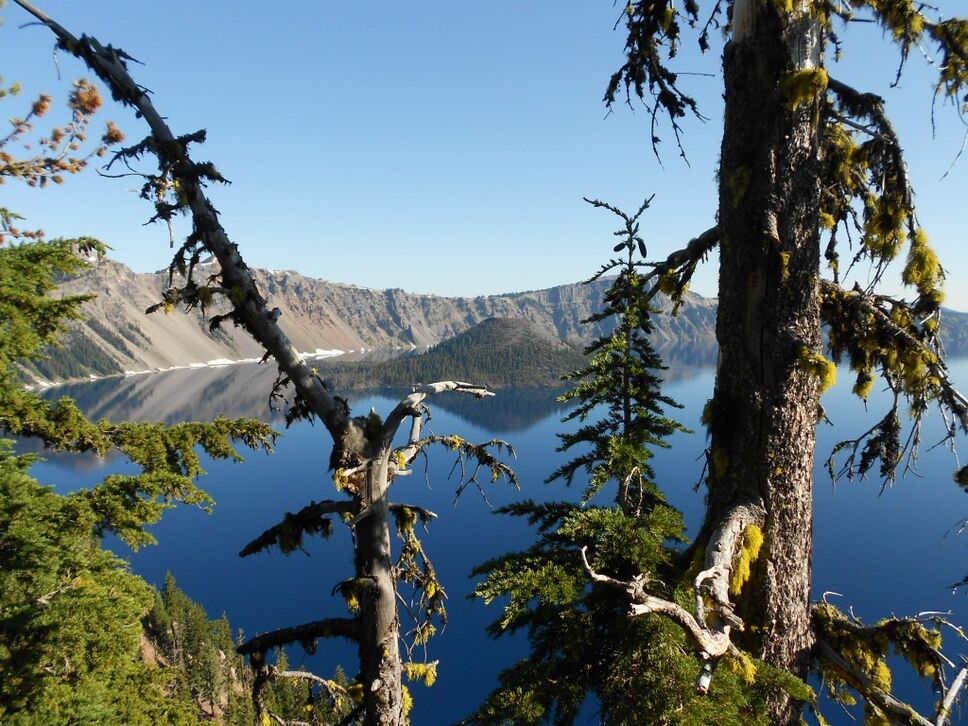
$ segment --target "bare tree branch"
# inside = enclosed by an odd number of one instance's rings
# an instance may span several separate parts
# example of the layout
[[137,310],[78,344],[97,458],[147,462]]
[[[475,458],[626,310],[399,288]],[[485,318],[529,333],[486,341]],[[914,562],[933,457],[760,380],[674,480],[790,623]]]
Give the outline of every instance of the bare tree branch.
[[952,707],[960,692],[965,686],[968,675],[968,663],[961,667],[956,676],[953,680],[939,707],[935,721],[935,726],[944,726],[950,719],[950,715]]
[[631,600],[630,615],[635,616],[653,613],[657,613],[665,615],[675,622],[689,635],[704,658],[717,658],[728,652],[730,643],[727,635],[713,633],[699,623],[693,615],[676,603],[649,594],[645,589],[648,581],[640,576],[629,582],[624,582],[596,572],[589,563],[586,554],[587,547],[582,547],[581,555],[586,570],[593,581],[613,587],[625,589],[628,593]]
[[[402,399],[387,417],[382,430],[382,438],[385,444],[389,445],[402,422],[408,417],[419,418],[422,412],[422,404],[428,397],[441,393],[450,391],[472,395],[478,398],[489,397],[495,395],[484,386],[463,382],[450,380],[426,384],[415,387],[412,392]],[[411,434],[411,440],[416,438]]]
[[111,90],[116,99],[134,108],[148,123],[152,134],[144,144],[144,150],[151,150],[158,156],[160,165],[176,180],[193,219],[194,233],[217,258],[223,274],[223,287],[235,290],[234,297],[242,303],[234,303],[239,323],[269,351],[292,382],[298,394],[313,413],[319,417],[336,440],[362,439],[362,433],[349,417],[347,407],[339,405],[334,396],[311,371],[277,323],[277,315],[270,311],[237,247],[229,238],[219,220],[215,209],[203,191],[202,178],[206,176],[188,155],[186,148],[188,141],[198,140],[198,135],[177,138],[150,101],[147,91],[130,77],[126,65],[129,56],[111,46],[104,47],[95,38],[87,36],[76,37],[26,0],[16,0],[18,4],[50,28],[58,38],[62,47],[85,62]]
[[321,638],[329,638],[340,637],[355,641],[359,638],[359,626],[357,620],[349,618],[329,618],[295,626],[276,630],[254,637],[237,647],[237,652],[242,655],[250,655],[254,653],[264,653],[274,648],[297,642],[307,642]]
[[306,671],[282,671],[278,670],[273,667],[270,671],[270,676],[272,679],[285,678],[292,679],[307,680],[320,685],[328,691],[331,701],[335,701],[338,697],[348,697],[346,689],[338,684],[334,681],[323,678],[313,673]]
[[284,551],[291,551],[291,547],[287,549],[286,538],[297,537],[300,542],[302,532],[315,533],[328,530],[326,515],[331,514],[355,513],[360,505],[353,501],[337,501],[327,500],[319,503],[313,502],[295,513],[286,513],[282,522],[268,529],[247,544],[239,553],[239,557],[245,557],[275,545],[281,546]]
[[[729,600],[729,585],[736,555],[741,546],[746,528],[751,525],[761,525],[766,515],[761,505],[741,504],[730,510],[723,522],[713,533],[706,548],[704,568],[695,579],[695,616],[676,603],[650,594],[647,590],[650,581],[641,575],[626,582],[596,572],[588,562],[585,546],[580,552],[586,570],[594,582],[626,590],[631,601],[630,616],[657,613],[664,615],[680,626],[692,640],[703,662],[696,689],[699,694],[705,695],[708,691],[713,671],[720,658],[727,653],[737,651],[730,638],[731,629],[743,630],[743,622],[733,612],[733,606]],[[707,596],[713,604],[712,611],[707,613],[704,600]]]

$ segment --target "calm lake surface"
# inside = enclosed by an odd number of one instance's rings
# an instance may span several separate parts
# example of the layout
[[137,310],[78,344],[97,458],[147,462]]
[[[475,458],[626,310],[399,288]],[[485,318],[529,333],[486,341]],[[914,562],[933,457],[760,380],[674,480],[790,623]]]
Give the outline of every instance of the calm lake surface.
[[[187,506],[170,511],[153,531],[160,543],[132,554],[116,541],[107,544],[130,559],[132,570],[159,586],[170,569],[181,587],[214,617],[226,612],[233,626],[249,635],[324,617],[346,615],[341,596],[331,594],[334,585],[352,574],[349,533],[337,525],[330,541],[306,540],[306,554],[265,553],[241,559],[236,554],[249,540],[310,501],[336,497],[327,467],[331,445],[324,427],[303,422],[284,432],[273,455],[250,454],[243,464],[211,462],[201,484],[218,502],[212,515]],[[968,535],[956,536],[958,525],[968,514],[968,498],[950,479],[957,461],[942,447],[927,451],[943,431],[937,419],[927,425],[918,469],[882,492],[879,480],[831,483],[823,463],[836,440],[858,435],[883,415],[885,403],[874,394],[866,407],[850,395],[849,372],[841,370],[841,383],[821,401],[834,426],[820,425],[815,496],[814,598],[829,590],[841,594],[832,601],[869,623],[893,614],[909,615],[925,611],[950,611],[952,621],[968,627],[968,600],[949,586],[968,574]],[[484,627],[502,614],[497,604],[488,607],[466,598],[473,588],[470,570],[484,560],[531,543],[530,528],[515,518],[496,516],[472,487],[454,504],[453,458],[444,449],[432,451],[424,478],[420,464],[414,476],[395,481],[393,499],[430,508],[440,515],[423,538],[449,596],[449,626],[429,643],[430,659],[440,659],[438,683],[431,689],[412,684],[414,724],[449,724],[469,714],[494,687],[496,674],[527,652],[524,638],[490,640]],[[264,418],[283,430],[281,418],[267,409],[272,370],[247,365],[102,380],[48,391],[46,396],[72,395],[92,418],[171,421],[212,418],[219,413]],[[555,391],[499,391],[497,396],[480,402],[465,396],[431,399],[434,433],[455,433],[475,442],[501,437],[515,446],[522,489],[519,493],[502,482],[487,486],[487,497],[496,507],[526,496],[537,500],[578,497],[581,490],[542,483],[562,457],[555,452],[563,409],[555,402]],[[678,366],[667,374],[666,392],[686,407],[676,417],[698,433],[674,435],[671,449],[656,453],[657,478],[695,533],[702,515],[702,494],[695,491],[706,441],[698,417],[713,388],[713,369]],[[125,471],[122,461],[50,455],[32,469],[39,480],[64,491],[94,484],[109,471]],[[289,657],[327,676],[338,662],[351,674],[357,669],[354,647],[338,641],[322,642],[312,659],[295,647]],[[899,664],[894,692],[931,713],[936,696]],[[366,413],[372,406],[384,416],[400,398],[395,393],[369,393],[348,396],[355,413]],[[955,383],[968,384],[968,358],[951,364]],[[968,653],[968,645],[946,632],[949,658]],[[832,723],[851,723],[844,712],[835,705],[824,710]],[[588,708],[587,723],[598,723],[593,707]]]

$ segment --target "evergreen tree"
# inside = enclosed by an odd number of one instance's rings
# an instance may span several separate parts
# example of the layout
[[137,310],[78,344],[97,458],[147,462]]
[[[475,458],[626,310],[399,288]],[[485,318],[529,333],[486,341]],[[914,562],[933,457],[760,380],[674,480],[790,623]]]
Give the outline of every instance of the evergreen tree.
[[[693,642],[710,674],[720,655],[736,645],[799,677],[818,671],[837,695],[845,684],[868,703],[872,721],[945,722],[964,677],[943,676],[939,623],[911,617],[896,628],[867,627],[824,604],[811,604],[814,458],[821,394],[835,382],[835,362],[850,361],[856,394],[865,400],[876,378],[891,392],[880,421],[835,448],[828,466],[850,478],[878,471],[888,481],[916,455],[924,414],[936,406],[945,418],[948,442],[968,430],[968,402],[951,384],[939,335],[944,273],[915,212],[914,195],[901,144],[881,97],[837,79],[837,60],[852,47],[839,36],[853,22],[877,23],[900,53],[898,74],[889,73],[884,81],[897,81],[912,49],[919,48],[934,62],[936,96],[963,113],[968,107],[968,20],[911,0],[836,0],[691,2],[641,0],[625,7],[626,60],[607,85],[607,104],[637,96],[651,107],[653,121],[665,115],[679,139],[679,119],[700,110],[671,66],[688,27],[696,28],[700,48],[709,49],[719,18],[727,22],[723,39],[723,131],[718,170],[718,210],[711,226],[649,271],[650,285],[680,298],[695,270],[714,247],[719,251],[717,330],[719,354],[714,394],[703,414],[710,434],[706,475],[706,514],[695,545],[705,556],[696,584],[706,597],[676,621]],[[935,713],[926,718],[891,695],[887,652],[893,645],[943,696]],[[768,707],[774,723],[799,722],[805,703],[792,694],[777,694]],[[879,285],[893,262],[904,259],[900,277],[912,299],[884,294]],[[753,571],[741,594],[730,592],[729,581],[744,569]],[[761,531],[763,546],[750,561],[746,533]],[[632,592],[633,609],[650,602],[649,587]],[[913,418],[910,434],[901,432],[904,412]]]
[[[625,222],[614,250],[623,256],[605,264],[589,282],[615,271],[619,272],[605,295],[603,310],[585,323],[611,322],[612,332],[588,345],[589,364],[565,378],[576,383],[560,400],[577,404],[562,421],[580,421],[578,430],[560,435],[562,452],[575,448],[579,453],[548,477],[571,485],[577,476],[587,482],[580,504],[560,501],[542,504],[527,501],[502,508],[501,513],[522,517],[539,528],[537,543],[527,551],[511,553],[478,567],[474,573],[486,576],[474,593],[487,602],[508,597],[504,615],[490,626],[492,635],[527,630],[532,654],[501,674],[501,685],[469,721],[483,724],[572,723],[590,695],[596,697],[606,723],[765,723],[764,696],[783,676],[772,672],[757,689],[743,690],[742,674],[752,661],[739,652],[732,658],[735,669],[709,699],[694,696],[692,687],[700,668],[680,630],[660,615],[630,619],[626,591],[603,584],[591,584],[582,558],[586,556],[593,569],[623,581],[639,576],[670,600],[687,605],[694,597],[689,574],[692,567],[676,546],[684,542],[684,524],[680,513],[668,505],[650,464],[653,448],[667,446],[667,437],[685,429],[665,412],[678,404],[660,392],[662,363],[648,339],[652,329],[648,290],[638,269],[645,264],[645,245],[639,233],[639,220],[649,200],[632,216],[599,201],[591,202],[618,215]],[[614,488],[615,506],[592,504],[605,487]]]
[[[649,206],[650,197],[632,217],[604,202],[590,201],[593,206],[608,209],[623,220],[625,226],[614,234],[625,238],[612,249],[624,257],[610,260],[586,284],[617,270],[618,274],[605,295],[601,311],[588,318],[582,324],[606,323],[602,326],[613,331],[588,345],[584,352],[590,359],[586,366],[565,376],[564,380],[577,382],[560,400],[578,404],[562,422],[577,420],[584,424],[574,433],[560,434],[561,444],[558,451],[567,451],[577,444],[582,452],[552,474],[548,481],[563,479],[570,485],[578,471],[584,469],[590,478],[583,498],[586,503],[609,481],[617,482],[616,502],[623,513],[632,514],[644,508],[651,509],[663,498],[653,481],[654,475],[649,461],[652,457],[650,447],[667,447],[666,438],[684,427],[664,415],[664,407],[679,407],[676,403],[661,393],[659,372],[665,368],[648,339],[654,328],[650,316],[658,311],[651,309],[639,268],[645,264],[645,244],[641,236],[639,219]],[[587,421],[594,411],[593,422]]]
[[[76,320],[85,297],[52,295],[57,281],[84,268],[105,247],[91,238],[46,241],[42,232],[21,228],[17,214],[0,207],[0,430],[39,438],[48,448],[65,452],[122,453],[141,470],[135,475],[111,475],[94,487],[59,496],[26,474],[34,458],[13,456],[8,441],[0,441],[0,722],[19,725],[83,723],[196,724],[199,709],[176,673],[145,661],[141,624],[154,599],[148,584],[128,572],[125,563],[100,546],[100,536],[111,531],[134,548],[154,541],[146,528],[178,501],[206,505],[212,501],[194,482],[201,471],[201,451],[215,458],[240,458],[232,442],[268,449],[276,434],[259,421],[219,419],[212,423],[188,423],[172,426],[88,421],[69,397],[51,404],[23,386],[23,373],[47,346],[55,345],[69,321]],[[0,140],[0,182],[15,179],[40,187],[83,169],[88,159],[122,138],[112,123],[88,154],[81,151],[92,117],[102,103],[96,88],[87,82],[77,82],[69,100],[71,121],[36,139],[34,124],[50,110],[51,98],[41,95],[24,116],[12,119],[10,132]],[[14,147],[32,140],[42,151],[19,158]],[[15,96],[15,86],[0,91],[0,98]]]
[[100,547],[94,533],[99,517],[83,495],[62,496],[40,485],[25,472],[32,459],[13,456],[5,446],[0,453],[0,721],[11,726],[43,726],[72,723],[195,724],[197,708],[186,690],[178,688],[177,674],[146,664],[141,650],[141,619],[152,604],[152,592],[145,582],[129,573],[124,562]]
[[[206,310],[216,298],[228,305],[228,313],[211,316],[211,331],[230,321],[246,330],[278,364],[279,373],[271,399],[287,399],[287,422],[319,419],[334,443],[330,462],[340,500],[314,501],[263,532],[242,549],[241,557],[275,547],[288,554],[299,549],[305,535],[330,535],[334,515],[351,530],[354,548],[354,575],[338,585],[350,617],[330,617],[262,634],[239,646],[238,652],[248,656],[254,672],[253,698],[260,721],[271,719],[265,687],[282,675],[266,655],[295,642],[314,653],[319,639],[342,637],[357,643],[360,669],[347,691],[355,699],[352,714],[368,726],[397,726],[408,723],[412,702],[403,679],[434,684],[437,663],[416,659],[440,622],[446,622],[446,593],[418,537],[416,523],[426,524],[437,515],[418,506],[390,502],[389,488],[396,477],[411,474],[414,460],[436,444],[456,452],[465,475],[457,494],[482,475],[517,483],[513,470],[496,458],[493,451],[514,453],[504,441],[494,440],[477,445],[456,436],[422,435],[424,421],[431,415],[425,399],[448,390],[480,397],[494,395],[483,386],[452,380],[416,385],[384,419],[374,410],[366,416],[352,416],[349,407],[304,359],[278,324],[281,310],[271,309],[235,244],[231,242],[204,188],[208,184],[226,181],[211,162],[193,162],[188,148],[205,140],[204,130],[176,137],[144,89],[128,73],[128,55],[89,36],[76,37],[28,2],[17,2],[57,34],[59,46],[85,62],[111,90],[114,98],[134,108],[150,127],[149,137],[116,153],[113,161],[132,164],[149,152],[158,159],[158,173],[146,173],[141,195],[155,205],[153,220],[170,221],[177,213],[191,214],[193,229],[177,250],[169,268],[169,288],[149,311],[172,310],[179,304]],[[197,265],[209,253],[219,261],[219,272],[199,283]],[[398,598],[416,621],[409,634],[402,634]],[[409,424],[411,434],[401,447],[393,443],[402,425]],[[391,539],[394,530],[402,544],[395,559]],[[313,677],[326,688],[332,682]]]

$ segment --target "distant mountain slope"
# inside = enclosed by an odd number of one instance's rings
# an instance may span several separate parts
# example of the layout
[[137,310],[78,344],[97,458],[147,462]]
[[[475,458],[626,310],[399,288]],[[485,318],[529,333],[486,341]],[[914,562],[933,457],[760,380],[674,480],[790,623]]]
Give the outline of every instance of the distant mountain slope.
[[[255,271],[271,307],[278,307],[282,313],[280,323],[298,350],[307,353],[340,350],[410,348],[437,345],[490,318],[526,320],[544,335],[580,346],[608,332],[599,325],[582,325],[580,321],[598,311],[610,280],[562,285],[550,289],[468,298],[456,298],[408,293],[399,289],[375,290],[309,278],[292,271]],[[37,364],[28,374],[39,381],[56,381],[205,364],[214,361],[258,359],[263,350],[242,332],[229,325],[213,336],[200,312],[145,315],[145,309],[158,301],[167,281],[167,273],[137,274],[118,262],[103,259],[94,269],[61,285],[63,293],[95,293],[98,297],[83,308],[88,320],[75,326],[49,360]],[[677,316],[655,315],[654,343],[669,362],[684,351],[714,363],[716,301],[689,293]],[[968,352],[968,314],[945,310],[944,327],[949,354],[958,355]],[[668,301],[659,295],[656,306],[668,310]]]
[[562,375],[581,366],[584,359],[579,349],[542,330],[528,320],[490,318],[425,352],[389,361],[348,365],[326,361],[316,363],[321,375],[338,389],[387,386],[406,386],[440,380],[455,379],[496,387],[543,387],[560,385]]
[[[408,293],[402,290],[375,290],[311,279],[294,272],[256,271],[256,276],[270,303],[282,312],[280,323],[298,350],[305,352],[419,347],[438,344],[489,318],[524,319],[548,336],[576,344],[587,342],[603,333],[599,326],[583,326],[580,321],[600,309],[602,296],[610,282],[604,279],[588,285],[570,284],[544,290],[469,298],[452,298]],[[119,263],[105,259],[88,272],[61,285],[63,293],[95,293],[98,297],[83,308],[90,320],[74,327],[63,348],[53,352],[51,360],[39,364],[30,374],[40,380],[60,381],[64,379],[203,364],[222,359],[234,360],[257,358],[263,352],[247,335],[227,325],[219,334],[209,334],[207,322],[198,312],[144,315],[145,309],[158,301],[167,281],[167,273],[138,274]],[[715,302],[692,294],[678,316],[657,316],[655,338],[660,347],[684,342],[708,347],[714,343]]]

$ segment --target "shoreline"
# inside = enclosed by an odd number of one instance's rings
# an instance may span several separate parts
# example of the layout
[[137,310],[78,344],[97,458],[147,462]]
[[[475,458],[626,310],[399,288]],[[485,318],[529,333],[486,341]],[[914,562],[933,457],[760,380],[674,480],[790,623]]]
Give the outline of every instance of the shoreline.
[[[260,357],[238,359],[218,358],[205,362],[196,362],[168,367],[150,368],[143,370],[127,370],[117,373],[98,376],[94,375],[67,379],[59,381],[50,381],[34,379],[32,384],[26,386],[27,390],[34,391],[42,391],[66,385],[118,378],[125,378],[181,370],[212,368],[217,368],[254,363],[258,364],[264,359]],[[299,352],[299,356],[306,360],[314,360],[326,358],[335,358],[357,352],[364,353],[371,351],[371,349],[362,348],[358,350],[322,349],[318,348],[311,352]]]

